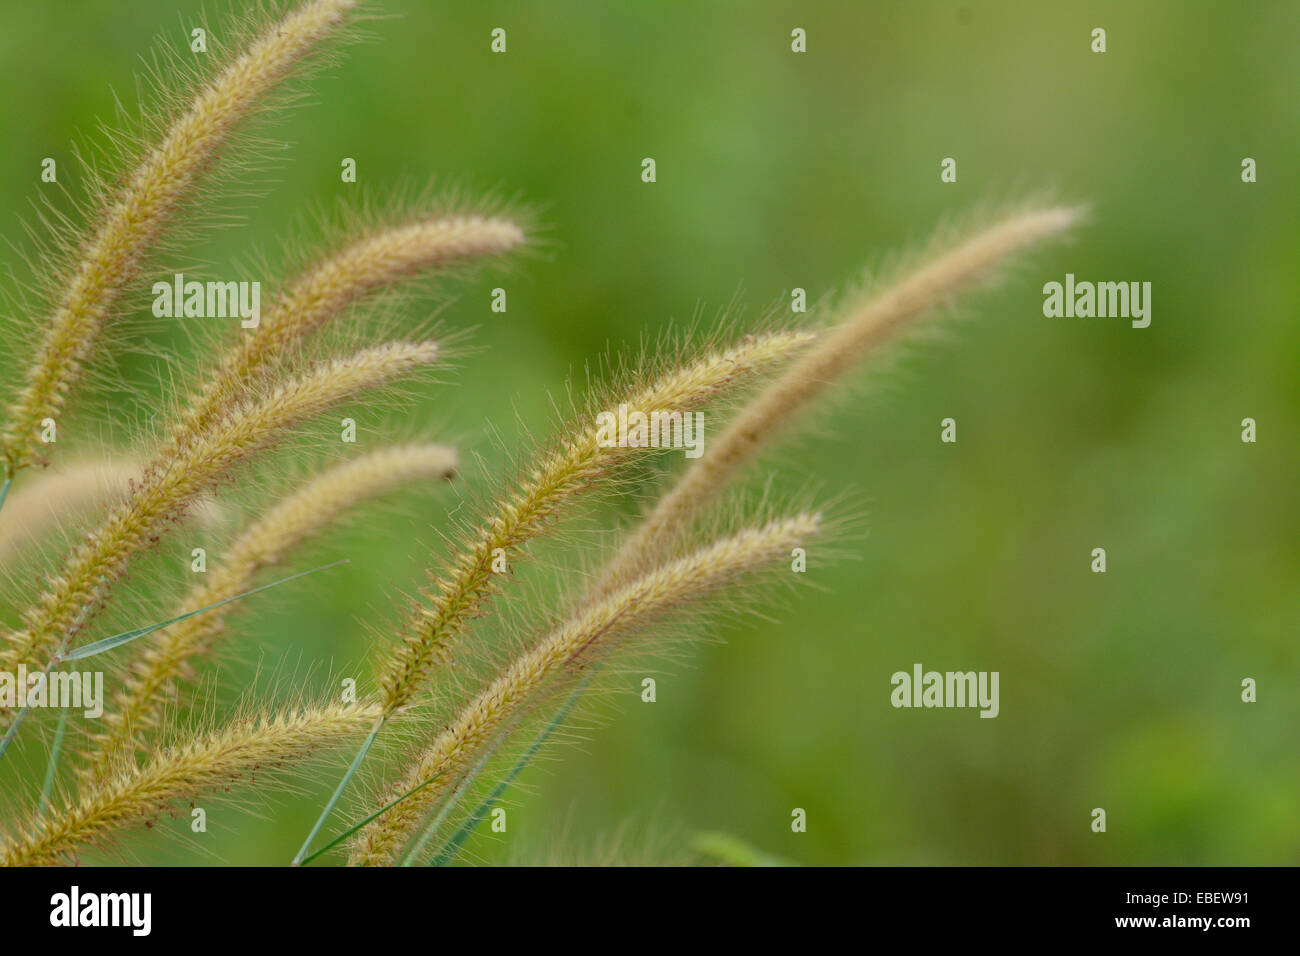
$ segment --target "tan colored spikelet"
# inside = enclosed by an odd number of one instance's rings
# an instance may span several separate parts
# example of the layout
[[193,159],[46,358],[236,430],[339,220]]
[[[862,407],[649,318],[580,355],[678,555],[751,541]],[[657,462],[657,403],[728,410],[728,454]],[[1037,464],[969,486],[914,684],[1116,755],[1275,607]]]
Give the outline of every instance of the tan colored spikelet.
[[[511,558],[566,502],[628,453],[626,448],[602,447],[595,423],[581,425],[541,458],[535,469],[511,494],[496,503],[487,526],[451,561],[445,575],[427,597],[429,606],[420,606],[404,640],[383,673],[380,685],[386,713],[394,712],[409,703],[431,667],[444,664],[457,638],[493,588],[492,556],[499,549]],[[738,382],[788,357],[812,340],[810,334],[789,331],[751,336],[737,344],[677,368],[626,399],[628,406],[648,414],[657,411],[689,411]]]
[[343,21],[357,0],[309,0],[271,27],[206,86],[129,178],[89,241],[67,291],[53,313],[24,386],[6,411],[4,432],[0,435],[0,458],[8,472],[35,462],[38,431],[42,419],[56,417],[123,288],[130,282],[174,211],[215,157],[235,125],[259,105],[259,101]]
[[503,218],[468,215],[433,218],[383,230],[343,248],[294,281],[263,316],[257,329],[245,335],[241,344],[225,355],[217,371],[198,397],[189,403],[172,437],[175,444],[204,430],[219,413],[223,404],[263,369],[358,300],[414,274],[481,257],[505,254],[525,241],[524,231],[518,224]]
[[1078,208],[1048,207],[1019,212],[974,235],[944,253],[929,259],[881,292],[851,305],[838,323],[783,374],[757,395],[662,497],[601,574],[595,594],[617,586],[658,558],[665,542],[694,519],[705,505],[779,432],[780,428],[856,363],[958,293],[986,279],[1011,256],[1071,228],[1083,214]]
[[467,706],[417,759],[381,806],[429,779],[438,778],[364,828],[349,862],[353,865],[381,865],[390,863],[411,838],[430,807],[454,782],[454,775],[548,680],[582,656],[608,651],[610,645],[656,618],[789,555],[791,550],[816,532],[821,520],[819,515],[801,514],[730,536],[650,571],[627,586],[587,604],[535,646],[521,654]]
[[[455,450],[442,444],[394,446],[332,468],[312,479],[253,524],[224,553],[220,565],[211,569],[203,583],[192,588],[173,617],[209,606],[249,590],[258,571],[282,560],[286,552],[361,502],[422,480],[450,478],[458,465]],[[134,752],[141,733],[158,725],[174,681],[192,679],[190,659],[207,652],[223,627],[225,614],[220,609],[182,621],[163,631],[158,639],[137,651],[123,690],[117,693],[114,708],[105,711],[100,722],[102,729],[92,737],[94,753],[84,772],[89,779],[100,779],[123,755]]]
[[[166,522],[229,470],[266,447],[295,424],[352,395],[391,383],[394,379],[432,363],[438,355],[437,344],[427,343],[394,343],[363,350],[351,356],[320,364],[303,376],[278,385],[266,397],[231,410],[198,440],[171,458],[154,462],[146,471],[136,494],[114,510],[72,555],[36,602],[24,613],[25,630],[19,632],[0,655],[0,663],[15,671],[20,662],[32,669],[43,666],[64,649],[94,613],[132,558],[161,533]],[[0,726],[12,720],[12,709],[0,710]]]
[[126,770],[95,788],[73,804],[28,823],[0,845],[0,866],[43,866],[75,862],[75,854],[83,847],[112,837],[133,823],[149,823],[170,803],[226,789],[245,780],[252,782],[257,772],[269,773],[285,761],[297,761],[346,741],[366,731],[380,713],[377,707],[361,705],[308,708],[270,717],[236,721],[215,732],[185,740],[158,753],[142,767]]

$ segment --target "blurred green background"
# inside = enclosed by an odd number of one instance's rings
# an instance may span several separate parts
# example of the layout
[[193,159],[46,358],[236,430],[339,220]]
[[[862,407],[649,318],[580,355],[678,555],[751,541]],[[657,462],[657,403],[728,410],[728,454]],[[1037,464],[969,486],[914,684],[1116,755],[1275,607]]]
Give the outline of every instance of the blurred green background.
[[[1296,3],[597,2],[386,1],[373,37],[312,86],[315,102],[272,129],[293,147],[246,227],[219,234],[202,252],[216,262],[268,247],[303,208],[348,195],[338,164],[351,155],[372,195],[429,179],[535,203],[547,230],[543,253],[458,285],[442,319],[480,348],[391,431],[406,437],[428,425],[486,462],[464,479],[481,487],[505,460],[488,427],[547,429],[552,393],[592,358],[734,297],[761,307],[802,286],[815,301],[979,203],[1045,189],[1093,205],[1092,223],[968,305],[974,320],[886,365],[761,468],[789,490],[815,486],[864,502],[870,535],[845,543],[855,560],[813,564],[820,592],[800,591],[770,623],[742,620],[659,677],[657,703],[641,704],[636,673],[613,720],[529,774],[506,835],[481,834],[470,859],[506,860],[533,846],[583,851],[629,822],[678,847],[696,830],[723,830],[773,854],[812,864],[1294,864],[1300,856],[1300,506],[1299,276],[1300,8]],[[138,58],[160,30],[175,40],[202,23],[199,2],[160,0],[22,3],[0,2],[0,223],[13,243],[44,156],[55,156],[75,192],[70,140],[112,113],[114,88],[133,105]],[[416,585],[450,491],[371,515],[321,553],[353,557],[348,571],[275,596],[238,624],[271,669],[285,655],[354,673],[376,634],[398,617],[401,593]],[[205,837],[133,841],[128,859],[279,864],[291,857],[328,789],[325,775],[252,818],[221,810]],[[998,670],[1002,714],[891,708],[889,675],[918,663],[937,670]],[[1040,288],[1069,271],[1081,279],[1152,282],[1152,326],[1137,331],[1122,319],[1045,319]],[[148,389],[157,361],[146,356],[126,370]],[[489,312],[489,290],[508,288],[509,312]],[[1108,574],[1089,573],[1092,548],[1107,548]],[[956,418],[958,444],[940,444],[939,422]],[[508,53],[489,52],[491,28],[507,29]],[[958,182],[940,183],[942,158],[957,158]],[[1258,161],[1258,183],[1240,181],[1242,157]],[[1108,52],[1089,51],[1092,28],[1107,29]],[[807,30],[808,53],[790,52],[792,28]],[[1090,832],[1092,808],[1107,809],[1108,832]],[[1242,418],[1258,421],[1258,443],[1240,441]],[[1258,703],[1240,702],[1244,677],[1258,681]],[[807,809],[807,833],[791,833],[792,808]],[[640,182],[645,156],[657,159],[657,183]]]

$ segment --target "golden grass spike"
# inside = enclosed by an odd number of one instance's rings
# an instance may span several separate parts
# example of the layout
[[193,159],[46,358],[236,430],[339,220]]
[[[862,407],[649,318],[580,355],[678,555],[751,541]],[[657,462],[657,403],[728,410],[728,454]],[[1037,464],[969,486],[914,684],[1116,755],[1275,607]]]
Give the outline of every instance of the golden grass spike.
[[681,558],[655,568],[629,584],[580,608],[572,617],[518,657],[471,702],[421,754],[381,806],[426,780],[438,779],[372,822],[362,831],[349,862],[354,865],[381,865],[393,862],[395,855],[404,848],[431,806],[455,783],[455,773],[553,677],[580,657],[607,653],[611,645],[657,618],[784,557],[817,531],[822,519],[818,515],[801,514],[726,537]]
[[[444,663],[459,635],[493,589],[493,558],[498,549],[510,559],[571,499],[627,453],[627,449],[601,446],[595,423],[584,423],[557,443],[513,492],[497,502],[486,526],[450,562],[435,591],[426,595],[428,606],[418,605],[409,632],[382,674],[380,685],[386,714],[393,713],[411,701],[430,669]],[[625,399],[630,408],[646,412],[691,410],[731,386],[792,355],[812,340],[811,334],[787,331],[746,337],[744,341],[676,368]]]
[[486,256],[502,255],[526,241],[523,228],[504,218],[470,215],[434,217],[379,231],[336,252],[296,279],[263,316],[257,329],[246,334],[241,344],[226,354],[212,379],[188,405],[172,437],[176,444],[203,431],[219,413],[221,407],[261,370],[360,299],[411,275]]
[[594,593],[601,593],[618,586],[661,557],[665,543],[673,539],[677,529],[688,526],[706,504],[780,431],[781,427],[856,363],[958,293],[990,277],[1009,257],[1071,228],[1083,215],[1078,208],[1049,207],[1029,209],[1012,215],[922,263],[882,291],[851,304],[828,334],[750,402],[662,497],[601,574]]
[[[0,665],[15,673],[20,663],[32,670],[43,667],[65,649],[100,605],[131,560],[161,534],[167,521],[198,495],[210,489],[220,476],[266,447],[295,424],[348,397],[384,385],[437,359],[438,345],[427,343],[391,343],[318,365],[303,376],[275,386],[264,398],[227,409],[205,434],[171,458],[155,461],[146,470],[136,493],[117,508],[71,553],[59,576],[51,579],[42,595],[24,613],[25,630],[18,632],[0,655]],[[14,711],[0,709],[0,726],[9,724]]]
[[77,850],[108,838],[133,823],[151,822],[169,803],[228,788],[264,769],[268,772],[284,761],[299,760],[365,732],[379,713],[378,707],[362,705],[333,705],[235,722],[215,732],[186,739],[156,754],[146,765],[121,772],[70,805],[36,818],[0,844],[0,866],[39,866],[75,862]]
[[123,288],[132,280],[173,212],[217,154],[232,129],[329,34],[335,30],[356,5],[356,0],[309,0],[274,24],[212,79],[134,171],[94,229],[65,294],[52,315],[25,384],[5,413],[5,427],[0,436],[0,459],[7,474],[38,460],[38,432],[43,419],[58,417],[70,389]]
[[[206,576],[206,580],[192,589],[173,616],[204,608],[248,590],[259,570],[281,561],[292,548],[361,502],[422,480],[450,478],[458,465],[455,450],[445,445],[429,444],[387,448],[332,468],[310,480],[244,531]],[[157,640],[137,651],[124,687],[102,718],[102,730],[91,738],[95,750],[85,770],[88,779],[100,779],[125,755],[134,754],[141,734],[157,725],[175,682],[192,679],[190,659],[210,651],[212,643],[223,629],[225,613],[215,611],[184,620],[161,633]]]

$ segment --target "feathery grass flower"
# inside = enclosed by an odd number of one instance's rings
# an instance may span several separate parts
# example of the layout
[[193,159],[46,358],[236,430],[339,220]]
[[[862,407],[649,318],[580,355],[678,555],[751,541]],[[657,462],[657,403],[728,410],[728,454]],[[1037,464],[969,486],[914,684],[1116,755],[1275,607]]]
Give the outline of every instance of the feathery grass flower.
[[[220,476],[271,444],[295,424],[352,395],[391,383],[395,379],[432,363],[439,352],[435,342],[389,343],[321,364],[300,377],[278,384],[264,397],[227,411],[199,440],[171,458],[155,461],[146,469],[136,493],[111,512],[98,528],[70,555],[60,575],[50,580],[45,591],[24,614],[25,629],[15,634],[0,655],[0,663],[14,671],[20,663],[33,670],[59,655],[99,606],[132,559],[160,535],[166,522],[197,496],[210,489]],[[9,724],[13,711],[0,711],[0,723]]]
[[185,196],[214,160],[235,124],[257,108],[270,90],[346,19],[357,0],[309,0],[277,22],[223,68],[199,94],[129,178],[94,229],[60,302],[53,312],[24,385],[7,409],[0,439],[0,462],[6,475],[39,459],[38,434],[42,420],[57,417],[113,306]]
[[133,823],[150,823],[170,804],[206,793],[220,792],[245,780],[251,783],[259,772],[270,773],[287,761],[297,761],[359,735],[374,721],[378,708],[364,705],[332,705],[234,721],[219,730],[187,738],[155,754],[144,766],[125,769],[67,806],[22,825],[11,837],[0,841],[0,866],[42,866],[73,862],[79,849],[113,836]]
[[553,677],[580,658],[596,658],[664,614],[678,610],[705,595],[784,558],[816,532],[821,522],[819,515],[801,514],[740,532],[652,570],[626,586],[580,608],[572,617],[514,660],[450,724],[417,759],[390,796],[404,793],[425,780],[438,779],[371,823],[362,832],[349,862],[355,865],[382,865],[390,862],[413,836],[421,818],[454,781],[453,775]]

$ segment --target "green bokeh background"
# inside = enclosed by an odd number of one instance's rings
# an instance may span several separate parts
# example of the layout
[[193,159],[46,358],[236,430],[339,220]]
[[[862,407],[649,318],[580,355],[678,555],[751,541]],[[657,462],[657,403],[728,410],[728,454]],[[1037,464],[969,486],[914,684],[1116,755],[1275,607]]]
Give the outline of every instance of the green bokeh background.
[[[559,848],[574,856],[630,822],[660,845],[681,846],[695,830],[724,830],[774,854],[812,864],[1294,864],[1300,854],[1300,506],[1300,398],[1299,63],[1300,7],[1296,3],[498,2],[387,0],[374,37],[313,85],[316,102],[273,128],[293,148],[245,227],[218,235],[202,252],[217,263],[274,240],[304,207],[347,195],[338,161],[351,155],[372,194],[432,179],[536,203],[547,230],[543,254],[455,286],[444,324],[473,331],[474,352],[392,431],[405,437],[427,424],[485,458],[481,487],[505,460],[488,429],[547,428],[552,393],[594,356],[734,297],[762,306],[801,286],[816,300],[980,202],[1044,189],[1093,204],[1091,224],[970,304],[971,317],[942,342],[911,349],[764,465],[782,488],[819,488],[863,502],[870,535],[844,544],[854,560],[813,564],[820,592],[802,590],[768,623],[742,619],[660,676],[656,704],[639,703],[635,674],[613,720],[530,775],[506,835],[476,839],[471,859],[489,861]],[[114,87],[131,104],[137,60],[156,34],[202,23],[199,3],[175,0],[4,2],[0,4],[0,223],[13,242],[43,156],[55,156],[75,192],[69,140],[112,113]],[[351,555],[348,571],[278,596],[239,621],[249,647],[348,670],[417,582],[449,491],[370,516],[324,552]],[[207,836],[133,842],[130,859],[282,864],[295,850],[327,788],[325,776],[252,818],[220,811]],[[918,662],[938,670],[999,670],[1002,714],[891,708],[889,676]],[[1152,326],[1135,331],[1124,320],[1044,318],[1041,285],[1069,271],[1081,279],[1151,281]],[[126,369],[147,389],[157,360],[145,357]],[[508,287],[509,312],[488,312],[493,286]],[[507,28],[508,54],[489,53],[489,31]],[[957,419],[958,444],[940,444],[939,421]],[[1092,548],[1107,548],[1108,573],[1089,573]],[[939,182],[942,158],[957,158],[958,182]],[[1089,52],[1091,29],[1107,29],[1108,52]],[[793,27],[807,29],[808,53],[789,51]],[[1258,160],[1258,183],[1240,182],[1244,156]],[[1107,809],[1108,832],[1090,832],[1092,808]],[[1239,700],[1244,677],[1258,680],[1258,703]],[[1258,443],[1240,441],[1242,418],[1258,421]],[[657,159],[658,182],[640,182],[644,156]],[[807,833],[790,832],[793,807],[807,809]]]

